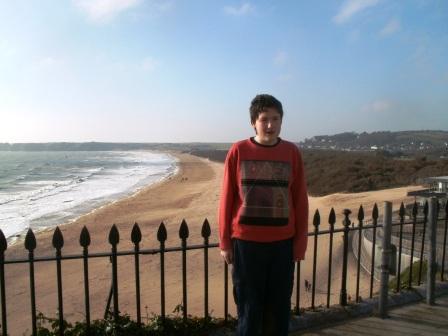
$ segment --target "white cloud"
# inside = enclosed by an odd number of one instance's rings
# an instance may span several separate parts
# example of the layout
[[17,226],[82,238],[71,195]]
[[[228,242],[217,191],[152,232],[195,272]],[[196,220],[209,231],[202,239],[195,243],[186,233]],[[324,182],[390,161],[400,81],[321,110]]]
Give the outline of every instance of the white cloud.
[[385,113],[389,112],[392,109],[393,103],[387,100],[376,100],[366,105],[362,108],[363,112],[368,113]]
[[243,16],[248,14],[254,11],[255,7],[252,5],[248,3],[243,3],[242,5],[238,7],[236,6],[228,6],[224,7],[224,12],[229,15],[236,16]]
[[392,34],[393,34],[401,29],[401,25],[399,20],[395,19],[392,19],[386,24],[380,32],[380,35],[383,36],[388,36]]
[[158,61],[151,57],[148,57],[144,59],[141,65],[142,69],[147,72],[151,72],[155,70],[158,67],[159,63]]
[[288,56],[289,55],[285,52],[283,51],[278,51],[276,55],[275,55],[273,60],[275,65],[283,65],[287,62]]
[[95,22],[103,22],[108,21],[112,19],[120,13],[133,7],[137,6],[142,0],[72,0],[76,6],[86,13],[89,18]]
[[342,24],[348,21],[356,14],[370,7],[372,7],[378,4],[379,0],[346,0],[343,4],[339,10],[338,14],[333,17],[333,22],[338,24]]

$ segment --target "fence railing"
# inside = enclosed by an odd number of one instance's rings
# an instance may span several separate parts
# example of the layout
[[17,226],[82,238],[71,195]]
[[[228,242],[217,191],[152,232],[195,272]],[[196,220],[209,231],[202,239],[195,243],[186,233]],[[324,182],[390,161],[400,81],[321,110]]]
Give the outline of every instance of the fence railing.
[[[134,256],[135,300],[135,307],[137,323],[141,323],[140,255],[158,255],[160,259],[160,313],[162,320],[166,319],[165,264],[165,254],[177,252],[181,253],[182,295],[182,312],[184,321],[188,316],[187,251],[203,250],[203,270],[204,284],[203,295],[204,317],[209,317],[209,249],[218,247],[218,243],[210,243],[211,230],[209,222],[206,218],[201,228],[202,244],[189,245],[187,241],[189,237],[189,229],[187,222],[183,220],[178,231],[180,246],[166,247],[167,231],[163,221],[158,228],[157,237],[160,247],[153,249],[141,249],[142,234],[138,223],[134,224],[131,235],[133,249],[121,251],[117,249],[120,238],[119,230],[114,224],[110,230],[108,239],[110,251],[90,253],[89,248],[91,241],[89,230],[85,226],[80,233],[79,242],[82,252],[78,254],[63,254],[64,240],[61,230],[57,227],[54,231],[52,242],[55,254],[51,256],[35,257],[34,252],[38,243],[33,232],[30,228],[25,236],[24,246],[28,253],[27,258],[5,259],[5,253],[8,243],[0,229],[0,283],[2,334],[7,336],[8,330],[6,291],[5,280],[8,265],[17,264],[28,264],[31,317],[31,329],[34,336],[37,332],[36,303],[35,264],[45,262],[56,262],[58,316],[61,336],[64,332],[64,296],[62,283],[63,279],[61,264],[68,260],[81,260],[83,264],[83,288],[85,321],[88,331],[91,323],[89,276],[89,260],[96,258],[110,258],[111,267],[111,289],[105,315],[112,304],[111,314],[115,320],[119,318],[119,279],[118,258],[125,256]],[[317,296],[324,299],[320,302],[328,307],[333,304],[331,295],[336,277],[340,274],[339,304],[343,306],[352,301],[357,302],[361,301],[360,288],[361,276],[368,281],[368,296],[372,299],[375,289],[375,270],[378,266],[378,248],[383,224],[379,218],[378,206],[375,204],[371,212],[371,218],[365,220],[364,209],[360,206],[357,213],[357,223],[351,221],[349,208],[343,211],[342,220],[342,227],[336,228],[337,218],[334,208],[329,212],[328,229],[321,229],[321,217],[318,209],[315,213],[313,219],[314,230],[307,235],[312,238],[313,244],[311,281],[307,281],[310,275],[302,275],[301,262],[296,262],[296,275],[294,313],[301,314],[303,292],[311,294],[311,309],[315,309]],[[428,220],[428,202],[421,210],[415,202],[410,213],[403,204],[391,224],[399,230],[393,230],[399,241],[397,253],[395,258],[397,262],[396,273],[397,284],[394,291],[401,291],[401,271],[406,267],[410,267],[410,274],[407,286],[412,288],[413,280],[412,271],[415,255],[418,254],[420,265],[417,284],[422,282],[422,265],[425,254],[425,237]],[[448,202],[443,207],[437,202],[437,221],[441,223],[438,243],[442,251],[438,261],[440,271],[440,280],[444,281],[447,236]],[[402,263],[403,248],[403,234],[405,226],[411,226],[410,262],[406,264]],[[229,299],[228,266],[224,263],[223,293],[224,297],[224,320],[229,316]],[[355,257],[355,291],[349,294],[348,277],[349,256]],[[342,254],[335,254],[335,237],[342,234],[342,242],[338,247],[342,249]],[[327,253],[328,261],[326,265],[318,265],[318,253]],[[370,256],[363,259],[362,255],[368,255],[363,243],[363,239],[369,239],[371,246]],[[414,250],[416,238],[420,238],[419,251]],[[358,244],[350,244],[354,232],[358,233],[355,237]],[[317,295],[318,283],[320,288],[326,288]],[[302,278],[305,278],[305,287],[301,289]],[[337,261],[340,265],[340,270],[333,264]],[[320,248],[323,239],[324,248]],[[369,230],[372,234],[366,235]]]

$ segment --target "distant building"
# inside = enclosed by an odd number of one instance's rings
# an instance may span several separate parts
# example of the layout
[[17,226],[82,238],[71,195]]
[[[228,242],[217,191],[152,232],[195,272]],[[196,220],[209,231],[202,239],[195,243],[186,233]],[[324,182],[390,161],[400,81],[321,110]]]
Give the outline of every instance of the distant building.
[[412,191],[407,193],[408,196],[413,196],[420,199],[423,199],[431,197],[436,197],[440,199],[447,200],[448,198],[448,176],[440,176],[438,177],[429,177],[423,179],[423,184],[428,185],[428,188],[420,190]]

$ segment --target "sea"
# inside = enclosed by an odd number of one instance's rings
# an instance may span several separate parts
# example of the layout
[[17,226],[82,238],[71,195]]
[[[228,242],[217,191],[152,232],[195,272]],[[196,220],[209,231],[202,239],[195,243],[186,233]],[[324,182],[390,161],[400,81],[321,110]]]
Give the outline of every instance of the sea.
[[111,202],[133,194],[143,187],[156,183],[176,173],[177,169],[177,161],[175,157],[165,153],[142,151],[0,151],[0,228],[8,241],[14,241],[30,228],[35,232],[73,221],[80,216]]

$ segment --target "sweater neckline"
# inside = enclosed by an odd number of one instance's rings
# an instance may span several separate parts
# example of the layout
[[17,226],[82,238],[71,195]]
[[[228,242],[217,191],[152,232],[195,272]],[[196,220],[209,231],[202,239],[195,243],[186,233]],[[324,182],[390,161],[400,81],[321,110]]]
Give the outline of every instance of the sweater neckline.
[[250,137],[250,141],[257,146],[269,148],[275,147],[280,143],[282,139],[279,137],[277,138],[277,142],[275,144],[269,145],[262,144],[256,141],[255,138],[256,137]]

